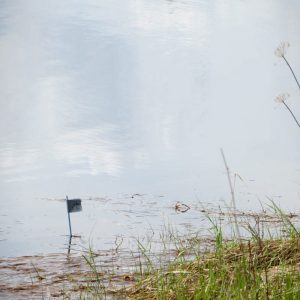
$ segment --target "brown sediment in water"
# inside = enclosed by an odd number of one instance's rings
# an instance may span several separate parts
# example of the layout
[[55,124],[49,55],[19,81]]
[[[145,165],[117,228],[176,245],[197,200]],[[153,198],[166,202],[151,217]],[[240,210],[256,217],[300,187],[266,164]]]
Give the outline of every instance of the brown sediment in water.
[[109,293],[127,286],[134,282],[134,277],[130,274],[122,273],[121,258],[114,255],[108,252],[102,252],[97,254],[97,256],[103,258],[98,262],[102,264],[96,274],[88,265],[82,255],[51,254],[43,256],[26,256],[11,258],[0,258],[0,298],[9,299],[19,299],[31,297],[29,299],[41,299],[41,297],[51,297],[53,298],[66,296],[70,294],[74,295],[78,295],[92,284],[99,280],[96,278],[101,278],[101,282],[106,285],[106,292]]

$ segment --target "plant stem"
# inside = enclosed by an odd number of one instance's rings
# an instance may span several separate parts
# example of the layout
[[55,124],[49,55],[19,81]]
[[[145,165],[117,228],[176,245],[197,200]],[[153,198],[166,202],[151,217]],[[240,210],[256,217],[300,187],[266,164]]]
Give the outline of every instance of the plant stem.
[[292,73],[297,84],[299,89],[300,89],[300,85],[294,72],[292,68],[284,55],[282,56],[286,63]]
[[293,117],[298,126],[299,128],[300,126],[300,125],[298,121],[292,111],[289,107],[285,102],[286,101],[282,101],[282,102],[291,114]]
[[232,206],[234,210],[233,214],[234,216],[235,225],[236,229],[236,233],[238,237],[239,240],[241,240],[240,232],[239,229],[237,221],[236,213],[236,209],[235,198],[234,190],[231,179],[230,174],[229,168],[227,164],[225,156],[222,148],[220,149],[221,153],[223,159],[227,174],[229,185],[231,193],[232,202]]

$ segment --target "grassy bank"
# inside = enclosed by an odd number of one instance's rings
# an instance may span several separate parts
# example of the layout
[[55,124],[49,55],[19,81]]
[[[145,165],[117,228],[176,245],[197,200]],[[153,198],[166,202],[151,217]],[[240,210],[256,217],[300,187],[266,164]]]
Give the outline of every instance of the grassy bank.
[[300,299],[300,237],[292,237],[286,239],[249,241],[244,243],[236,244],[229,243],[227,244],[219,240],[213,253],[207,253],[188,261],[183,258],[178,258],[165,269],[160,269],[143,275],[139,280],[131,292],[130,298],[135,299]]
[[[300,235],[295,226],[291,221],[292,215],[284,214],[273,202],[272,207],[274,213],[277,217],[276,225],[279,229],[275,236],[272,230],[276,223],[269,223],[268,237],[262,237],[262,233],[258,230],[259,226],[252,226],[248,223],[243,225],[243,229],[247,229],[249,235],[247,239],[238,238],[226,241],[223,237],[222,226],[209,217],[213,232],[210,247],[201,247],[203,240],[190,236],[184,240],[169,232],[176,250],[170,256],[166,235],[162,235],[161,244],[165,245],[163,259],[151,254],[151,250],[139,242],[140,254],[140,260],[137,264],[136,271],[123,279],[131,281],[131,285],[117,290],[113,293],[104,293],[103,285],[100,293],[93,289],[86,293],[82,294],[82,299],[102,299],[106,298],[121,299],[300,299]],[[97,272],[92,263],[91,267]],[[99,285],[102,281],[98,277]],[[86,257],[88,263],[92,262]],[[236,228],[236,223],[232,228]]]
[[[232,211],[222,209],[216,210],[206,207],[199,211],[208,223],[196,232],[191,229],[180,232],[170,225],[166,226],[159,232],[149,231],[149,235],[144,236],[140,239],[132,240],[131,246],[123,245],[121,240],[116,240],[113,248],[106,250],[83,249],[80,253],[74,250],[69,254],[55,254],[42,256],[20,257],[0,260],[0,273],[2,281],[0,285],[0,298],[7,299],[172,299],[300,299],[300,235],[298,231],[299,215],[283,213],[273,202],[268,210],[263,208],[260,213]],[[238,225],[240,236],[235,232]]]

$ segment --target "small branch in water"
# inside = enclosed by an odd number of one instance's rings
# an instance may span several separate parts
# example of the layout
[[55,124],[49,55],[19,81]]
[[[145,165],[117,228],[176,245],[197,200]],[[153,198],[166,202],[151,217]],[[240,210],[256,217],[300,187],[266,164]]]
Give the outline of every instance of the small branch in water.
[[190,208],[189,206],[183,203],[178,202],[175,204],[175,208],[176,212],[180,212],[183,213],[187,212]]

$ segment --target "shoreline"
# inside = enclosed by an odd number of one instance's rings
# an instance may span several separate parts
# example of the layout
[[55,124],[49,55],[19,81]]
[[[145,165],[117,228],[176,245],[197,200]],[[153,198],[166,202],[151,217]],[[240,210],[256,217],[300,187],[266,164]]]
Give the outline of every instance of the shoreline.
[[[213,211],[208,209],[204,211],[211,225],[208,229],[210,235],[191,233],[185,236],[181,235],[172,227],[165,228],[164,232],[159,233],[160,240],[152,239],[138,240],[135,249],[126,249],[121,245],[110,250],[101,251],[94,251],[90,248],[80,252],[73,252],[69,255],[61,253],[5,258],[0,258],[1,290],[0,298],[7,299],[17,299],[23,297],[38,298],[42,295],[52,299],[69,299],[66,297],[92,297],[91,299],[169,299],[184,298],[205,299],[203,292],[204,282],[208,283],[209,273],[214,272],[216,283],[225,280],[228,287],[227,276],[218,279],[220,263],[226,269],[235,270],[236,267],[245,267],[242,274],[250,274],[245,280],[245,286],[254,285],[258,287],[269,279],[269,290],[273,289],[273,278],[280,276],[283,281],[289,278],[300,284],[295,272],[300,274],[300,236],[292,221],[298,221],[299,215],[295,213],[285,214],[274,204],[272,213],[265,211],[258,213],[251,212]],[[227,222],[234,228],[233,215],[237,216],[239,220],[252,219],[252,224],[248,222],[248,237],[240,240],[236,238],[226,238],[221,226]],[[267,297],[265,288],[258,291],[260,296],[264,294],[265,299],[272,299]],[[245,221],[238,224],[245,231]],[[214,292],[214,298],[222,294],[222,290],[218,295]],[[199,286],[200,276],[203,284]],[[158,246],[159,251],[153,250]],[[287,252],[291,256],[284,256]]]

